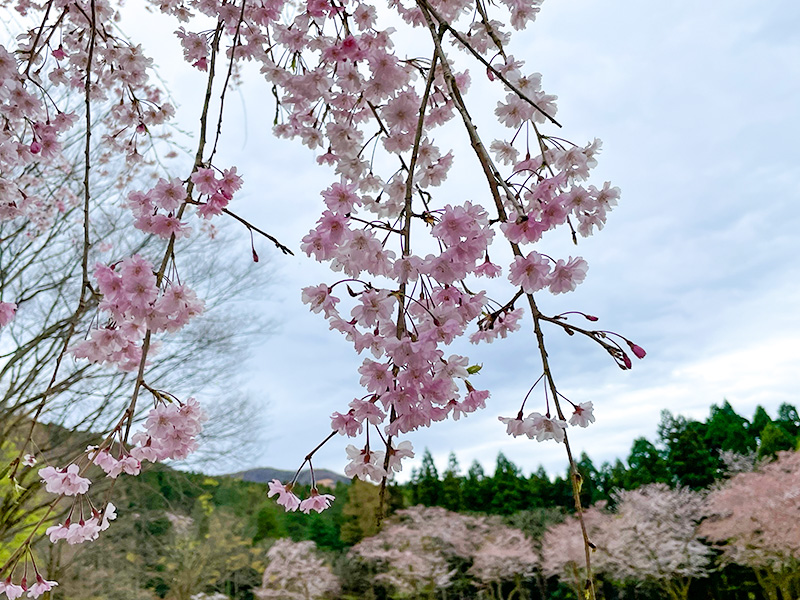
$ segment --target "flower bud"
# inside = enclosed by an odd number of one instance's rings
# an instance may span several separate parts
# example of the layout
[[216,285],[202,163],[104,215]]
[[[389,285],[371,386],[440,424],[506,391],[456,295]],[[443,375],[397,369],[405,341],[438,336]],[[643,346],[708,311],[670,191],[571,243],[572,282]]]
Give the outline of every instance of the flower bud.
[[644,358],[646,355],[646,351],[639,346],[629,341],[628,340],[628,344],[635,356],[640,359]]

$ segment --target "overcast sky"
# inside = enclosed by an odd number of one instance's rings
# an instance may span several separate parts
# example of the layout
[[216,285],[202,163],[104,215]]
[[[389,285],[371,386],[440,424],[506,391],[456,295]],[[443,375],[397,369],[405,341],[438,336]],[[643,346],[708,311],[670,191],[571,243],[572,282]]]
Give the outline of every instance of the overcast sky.
[[[800,75],[800,4],[793,0],[766,2],[747,0],[665,2],[562,0],[546,2],[535,25],[516,35],[511,51],[543,76],[543,89],[557,95],[563,136],[581,144],[600,137],[604,147],[592,183],[608,180],[622,189],[621,205],[611,213],[606,228],[576,249],[590,264],[588,277],[575,293],[540,299],[545,311],[582,310],[600,316],[599,326],[627,335],[649,352],[625,373],[597,346],[545,330],[559,390],[575,402],[593,401],[597,422],[585,430],[571,430],[574,450],[588,452],[596,463],[626,456],[634,437],[654,437],[662,408],[702,420],[711,405],[726,399],[747,418],[760,403],[773,414],[780,402],[800,403],[796,385],[800,370],[800,270],[797,259],[800,242],[800,168],[798,162]],[[264,242],[258,251],[276,270],[276,283],[266,291],[263,307],[280,325],[260,342],[241,374],[264,410],[261,453],[243,458],[238,468],[264,466],[291,469],[330,431],[329,415],[362,394],[356,370],[361,361],[346,341],[300,303],[300,287],[335,280],[328,270],[299,253],[299,243],[322,209],[319,193],[334,177],[316,166],[313,154],[296,142],[272,139],[270,129],[273,106],[268,87],[255,76],[248,76],[240,94],[229,105],[219,166],[237,165],[246,182],[235,208],[297,251],[295,258],[278,255]],[[420,455],[427,445],[441,469],[453,450],[465,471],[474,458],[491,470],[499,450],[529,473],[542,464],[550,471],[563,471],[567,463],[562,445],[509,438],[496,416],[515,414],[525,393],[540,371],[533,337],[528,324],[512,338],[489,345],[458,347],[484,368],[472,383],[492,391],[486,409],[458,422],[448,421],[408,435]],[[454,132],[451,144],[458,145],[448,201],[487,201],[486,185],[474,178],[475,160]],[[184,127],[193,128],[198,78],[178,66],[158,62],[158,66],[180,104],[179,117]],[[315,466],[343,470],[345,438],[336,438],[314,459]],[[540,249],[560,258],[575,253],[562,231]],[[467,102],[480,104],[484,91],[481,69],[472,69],[475,84]],[[169,34],[148,21],[149,46],[158,47]]]

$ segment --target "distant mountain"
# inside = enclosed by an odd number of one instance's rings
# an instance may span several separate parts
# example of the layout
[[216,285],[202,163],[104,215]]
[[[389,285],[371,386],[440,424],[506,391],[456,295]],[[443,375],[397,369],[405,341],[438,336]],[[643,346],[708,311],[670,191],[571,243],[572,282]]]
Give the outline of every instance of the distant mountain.
[[[257,468],[231,474],[230,477],[240,478],[244,481],[262,483],[267,483],[273,479],[277,479],[285,483],[291,480],[294,475],[294,471],[281,470],[272,468]],[[315,469],[315,476],[317,485],[333,487],[337,482],[350,483],[351,480],[345,476],[329,470],[323,469]],[[302,485],[307,485],[311,483],[311,476],[309,470],[303,470],[298,477],[298,483]]]

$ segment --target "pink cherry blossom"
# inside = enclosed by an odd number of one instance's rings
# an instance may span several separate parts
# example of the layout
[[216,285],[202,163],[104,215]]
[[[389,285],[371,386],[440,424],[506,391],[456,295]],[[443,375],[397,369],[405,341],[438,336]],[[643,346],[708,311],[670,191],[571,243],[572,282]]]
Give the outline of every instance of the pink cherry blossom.
[[588,268],[586,261],[581,258],[573,258],[571,256],[566,264],[561,258],[557,261],[550,276],[549,289],[552,293],[557,294],[573,291],[579,283],[585,279]]
[[320,494],[315,488],[311,490],[311,495],[300,503],[299,507],[301,511],[307,514],[312,510],[320,513],[324,510],[330,507],[330,503],[336,498],[332,495],[328,494]]
[[[39,575],[37,575],[37,581],[29,588],[27,596],[33,598],[37,598],[46,592],[51,590],[53,587],[59,584],[55,581],[49,581],[45,580]],[[11,598],[9,595],[9,599]]]
[[376,482],[380,482],[383,477],[386,476],[386,472],[383,468],[384,456],[384,452],[380,451],[372,451],[367,447],[360,449],[351,444],[346,447],[346,452],[350,461],[345,467],[344,472],[347,477],[357,477],[363,480],[371,479]]
[[498,420],[507,425],[507,434],[516,437],[523,435],[528,435],[529,431],[531,431],[532,425],[530,421],[517,417],[512,418],[510,417],[498,417]]
[[357,419],[353,410],[351,410],[344,414],[341,414],[335,411],[331,416],[331,424],[332,428],[342,435],[354,437],[363,431],[363,424]]
[[574,407],[574,412],[569,421],[570,425],[584,427],[582,428],[588,427],[589,424],[595,422],[595,418],[593,414],[593,404],[591,401],[582,403]]
[[547,286],[550,280],[550,267],[548,259],[535,251],[531,251],[527,256],[523,257],[517,256],[510,268],[509,277],[510,282],[515,285],[521,286],[525,293],[533,293]]
[[0,327],[3,327],[9,324],[14,318],[16,313],[17,307],[15,303],[4,302],[0,302]]
[[75,464],[71,464],[66,469],[62,470],[49,466],[40,469],[39,474],[42,482],[46,484],[45,488],[49,493],[61,494],[69,496],[83,494],[87,492],[92,481],[79,475],[80,468]]
[[291,486],[287,486],[283,484],[277,479],[273,479],[268,485],[269,488],[268,497],[272,497],[274,495],[278,494],[277,503],[282,506],[288,511],[296,511],[301,504],[300,500],[296,495],[291,492]]
[[536,440],[540,442],[550,439],[554,439],[558,443],[564,442],[565,437],[566,421],[560,419],[542,415],[537,412],[533,412],[524,420],[529,423],[528,428],[525,433],[530,438],[536,437]]
[[11,583],[10,576],[4,584],[0,584],[0,585],[4,585],[4,589],[1,591],[4,591],[8,599],[9,600],[15,600],[23,595],[26,590],[24,586]]

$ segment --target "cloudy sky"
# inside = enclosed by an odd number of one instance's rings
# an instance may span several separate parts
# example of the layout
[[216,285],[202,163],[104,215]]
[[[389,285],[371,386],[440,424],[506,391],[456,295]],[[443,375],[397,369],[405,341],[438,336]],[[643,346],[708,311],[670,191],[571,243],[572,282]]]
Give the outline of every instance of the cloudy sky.
[[[604,148],[592,182],[612,181],[624,194],[604,230],[577,248],[590,264],[589,276],[574,294],[540,299],[545,311],[582,310],[597,315],[603,328],[623,333],[648,350],[648,357],[624,373],[594,344],[545,330],[559,389],[574,402],[594,402],[597,423],[572,435],[574,449],[588,452],[596,463],[625,456],[634,437],[654,437],[661,409],[704,419],[710,405],[727,398],[739,413],[749,417],[758,403],[773,413],[781,402],[800,404],[796,385],[800,370],[800,269],[796,260],[800,249],[800,168],[798,162],[800,75],[800,4],[792,0],[641,3],[637,0],[563,0],[546,2],[535,25],[517,35],[511,51],[543,76],[543,89],[558,96],[561,135],[581,144],[600,137]],[[300,287],[334,280],[325,267],[301,255],[285,258],[261,243],[259,251],[277,273],[260,306],[279,326],[259,343],[240,375],[263,410],[260,453],[244,457],[238,468],[265,466],[293,469],[330,429],[328,416],[362,394],[356,370],[361,361],[343,339],[300,303]],[[229,105],[220,166],[237,165],[246,180],[237,210],[296,249],[322,208],[319,192],[334,178],[317,167],[310,151],[296,143],[271,138],[272,101],[267,85],[251,74]],[[491,345],[457,347],[485,368],[472,382],[493,393],[485,411],[408,435],[419,452],[427,445],[441,468],[452,450],[465,470],[475,458],[490,469],[501,450],[527,473],[543,464],[551,473],[567,466],[562,445],[509,438],[496,416],[515,414],[525,393],[540,372],[529,326],[508,339]],[[475,163],[458,132],[452,134],[457,156],[448,193],[456,200],[486,201],[486,186],[474,177]],[[181,124],[193,128],[198,79],[178,66],[156,60],[180,105]],[[315,466],[343,470],[345,439],[335,438],[315,459]],[[157,49],[170,35],[148,19],[146,32],[131,34]],[[546,240],[544,251],[561,257],[576,253],[563,234]],[[467,100],[494,109],[480,77]]]

